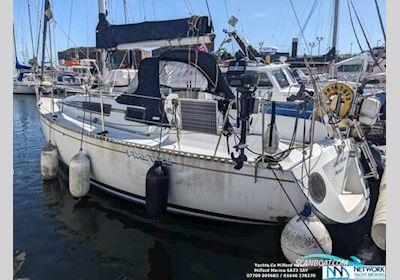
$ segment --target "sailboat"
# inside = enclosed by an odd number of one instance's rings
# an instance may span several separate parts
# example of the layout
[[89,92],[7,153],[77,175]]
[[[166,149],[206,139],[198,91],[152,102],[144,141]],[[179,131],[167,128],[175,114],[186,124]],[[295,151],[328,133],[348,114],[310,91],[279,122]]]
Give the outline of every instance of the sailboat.
[[25,94],[35,94],[35,75],[31,72],[32,67],[26,65],[20,64],[18,59],[17,52],[15,33],[15,30],[13,26],[13,36],[14,46],[15,64],[15,68],[17,75],[14,77],[13,82],[13,91],[14,93]]
[[[299,120],[294,127],[291,140],[280,139],[278,133],[280,127],[275,121],[275,103],[252,95],[259,82],[259,75],[243,75],[236,89],[237,95],[233,93],[213,56],[189,46],[212,41],[211,20],[207,17],[193,17],[179,20],[123,25],[112,25],[107,21],[104,1],[99,0],[99,21],[96,32],[96,44],[98,48],[134,48],[143,42],[152,46],[185,44],[190,47],[169,50],[159,56],[143,59],[138,70],[138,86],[131,91],[116,95],[100,93],[71,96],[63,99],[41,96],[37,99],[43,133],[47,141],[57,148],[60,160],[69,166],[75,154],[80,151],[90,160],[90,181],[92,185],[111,193],[138,203],[144,203],[149,197],[147,178],[155,168],[161,167],[169,183],[165,204],[166,210],[181,214],[232,222],[266,224],[287,221],[301,211],[309,203],[319,217],[330,223],[352,223],[362,218],[367,212],[370,202],[369,189],[366,183],[366,174],[360,162],[360,148],[351,138],[345,139],[337,133],[317,140],[312,133],[298,143],[295,137],[302,124]],[[271,108],[271,118],[266,117],[265,108]],[[177,70],[183,79],[173,75]],[[226,138],[226,144],[221,144],[222,138]],[[184,84],[192,86],[183,88]]]
[[[13,79],[13,94],[19,94],[36,95],[36,88],[39,84],[40,80],[36,72],[36,67],[25,65],[20,63],[18,59],[16,42],[15,33],[15,29],[13,25],[14,56],[15,54],[15,68],[17,75]],[[49,92],[52,84],[49,76],[43,74],[42,84],[42,88],[43,92]],[[30,38],[32,39],[32,52],[34,56],[34,50],[33,37]],[[30,4],[28,0],[28,2],[29,20],[30,18]],[[32,36],[32,29],[31,22],[29,21],[31,29],[31,36]],[[33,60],[36,64],[36,60],[34,57]]]

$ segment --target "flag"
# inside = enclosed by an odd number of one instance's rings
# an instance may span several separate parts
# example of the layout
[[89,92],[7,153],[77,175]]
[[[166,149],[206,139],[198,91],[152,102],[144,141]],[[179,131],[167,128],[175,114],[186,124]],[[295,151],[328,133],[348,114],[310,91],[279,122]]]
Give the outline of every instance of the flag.
[[199,46],[195,49],[198,51],[204,52],[208,53],[208,50],[205,44],[203,44]]
[[46,0],[45,3],[45,14],[44,12],[46,20],[48,21],[53,18],[53,14],[52,13],[50,4],[49,0]]

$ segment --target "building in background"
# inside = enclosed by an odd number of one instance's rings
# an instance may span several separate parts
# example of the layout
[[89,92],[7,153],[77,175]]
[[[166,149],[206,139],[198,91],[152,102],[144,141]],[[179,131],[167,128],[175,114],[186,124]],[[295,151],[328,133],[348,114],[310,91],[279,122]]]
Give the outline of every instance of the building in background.
[[[196,49],[202,51],[208,52],[210,53],[214,51],[214,40],[212,43],[204,44],[193,45],[189,48]],[[159,56],[168,50],[172,48],[171,47],[160,47],[153,50],[152,51],[152,56]],[[190,47],[188,46],[182,46],[178,48],[184,48],[186,49]]]
[[[141,50],[126,51],[124,50],[117,50],[109,52],[108,60],[112,69],[124,68],[128,68],[131,63],[134,68],[138,68],[141,61],[145,58],[151,56],[151,51]],[[100,50],[93,47],[79,47],[77,48],[70,48],[66,50],[58,52],[58,60],[60,64],[64,64],[68,61],[73,60],[84,60],[86,59],[95,60],[100,70],[102,66],[102,62],[100,59]]]

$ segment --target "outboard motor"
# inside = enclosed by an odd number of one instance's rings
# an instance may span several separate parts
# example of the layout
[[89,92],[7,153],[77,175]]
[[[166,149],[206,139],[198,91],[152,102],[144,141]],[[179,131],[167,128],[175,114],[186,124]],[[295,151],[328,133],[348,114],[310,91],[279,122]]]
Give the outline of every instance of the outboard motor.
[[152,218],[156,219],[162,216],[165,212],[167,207],[168,199],[168,195],[170,180],[169,172],[166,166],[165,167],[161,161],[155,161],[153,166],[148,170],[146,177],[146,206],[147,214]]
[[238,121],[240,121],[241,125],[241,135],[240,142],[235,147],[236,151],[240,151],[238,158],[234,156],[233,151],[231,154],[231,159],[237,164],[233,167],[238,170],[243,167],[243,163],[247,160],[247,156],[244,153],[244,151],[247,146],[246,141],[246,137],[250,115],[253,111],[254,102],[254,98],[253,94],[255,91],[259,81],[259,73],[254,71],[246,71],[241,75],[240,80],[240,84],[237,88],[237,94],[240,95],[240,103],[238,115],[239,117]]

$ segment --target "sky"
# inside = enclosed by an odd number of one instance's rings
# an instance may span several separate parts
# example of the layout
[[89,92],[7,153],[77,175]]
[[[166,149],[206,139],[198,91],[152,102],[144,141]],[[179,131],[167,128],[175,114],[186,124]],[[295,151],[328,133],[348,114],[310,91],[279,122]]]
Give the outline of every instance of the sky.
[[[236,29],[241,36],[245,36],[252,46],[258,49],[261,43],[265,46],[276,46],[281,52],[290,52],[292,37],[299,37],[298,54],[309,53],[315,54],[327,52],[332,43],[332,28],[333,0],[212,0],[208,0],[216,36],[215,46],[216,50],[226,36],[221,30],[230,28],[227,21],[233,15],[239,19]],[[51,25],[52,37],[52,50],[54,58],[57,51],[65,50],[70,47],[88,46],[95,46],[95,30],[98,19],[98,0],[50,0],[52,8],[54,19]],[[127,0],[127,19],[129,23],[134,23],[146,21],[174,19],[188,17],[192,15],[208,15],[206,0]],[[36,48],[39,25],[38,19],[43,13],[44,0],[14,0],[14,25],[18,56],[21,60],[32,57],[32,42],[30,33],[28,6],[30,2],[34,44]],[[380,45],[384,41],[374,0],[352,0],[355,6],[367,35],[369,41],[372,46]],[[339,53],[359,53],[359,49],[352,29],[346,0],[340,0],[338,47]],[[108,0],[106,5],[108,12],[108,20],[112,23],[121,24],[125,22],[124,9],[124,0]],[[354,14],[353,19],[363,50],[368,48]],[[384,23],[386,22],[386,0],[377,0]],[[301,26],[309,19],[302,36],[291,5],[291,1]],[[238,47],[235,42],[224,46],[231,52],[236,51]],[[323,37],[319,44],[316,37]]]

